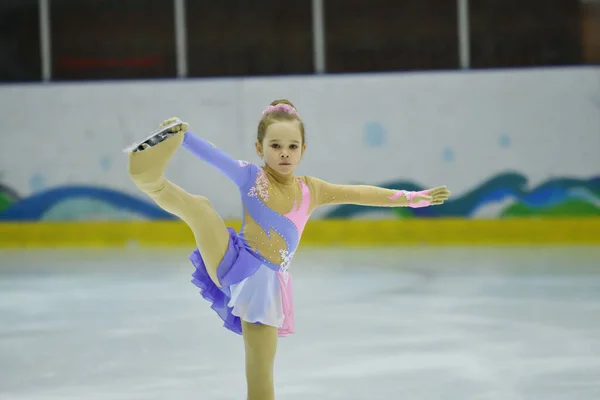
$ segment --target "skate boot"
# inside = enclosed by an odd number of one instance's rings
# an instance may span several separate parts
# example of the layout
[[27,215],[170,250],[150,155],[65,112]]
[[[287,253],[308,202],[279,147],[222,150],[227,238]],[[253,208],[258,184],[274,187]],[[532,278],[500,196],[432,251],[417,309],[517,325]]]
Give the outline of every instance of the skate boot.
[[[152,147],[160,143],[170,137],[178,133],[181,128],[182,125],[188,125],[184,123],[184,122],[177,118],[172,118],[172,119],[165,121],[169,123],[163,126],[162,126],[141,141],[135,143],[122,150],[126,153],[139,152]],[[172,129],[174,128],[180,128],[178,129]]]
[[[183,141],[187,125],[178,119],[177,121],[164,126],[140,142],[136,143],[129,147],[129,166],[128,171],[130,177],[139,189],[147,193],[160,190],[164,183],[164,172],[170,159],[181,145]],[[181,130],[172,133],[171,130],[179,125]]]

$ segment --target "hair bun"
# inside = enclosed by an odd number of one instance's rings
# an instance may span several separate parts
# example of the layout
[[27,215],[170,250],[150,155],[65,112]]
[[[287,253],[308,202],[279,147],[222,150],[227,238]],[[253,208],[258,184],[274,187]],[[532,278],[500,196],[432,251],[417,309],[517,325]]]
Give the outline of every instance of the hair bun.
[[297,112],[297,109],[294,104],[290,101],[286,99],[277,99],[279,100],[275,100],[270,103],[270,106],[275,106],[279,104],[283,104],[288,105],[295,109]]

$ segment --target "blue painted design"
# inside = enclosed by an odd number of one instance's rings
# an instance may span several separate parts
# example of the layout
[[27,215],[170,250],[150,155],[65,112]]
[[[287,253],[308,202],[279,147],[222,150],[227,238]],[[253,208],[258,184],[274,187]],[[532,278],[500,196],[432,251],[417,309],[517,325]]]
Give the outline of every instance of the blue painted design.
[[42,174],[37,173],[33,175],[32,175],[29,180],[29,186],[31,191],[33,192],[37,192],[43,190],[45,186],[45,179]]
[[111,163],[111,161],[109,157],[107,155],[100,160],[100,166],[102,170],[106,172],[110,169]]
[[387,138],[387,133],[385,129],[381,123],[374,121],[369,122],[365,123],[363,130],[364,141],[366,146],[371,147],[380,147],[386,144]]
[[510,136],[506,134],[502,134],[499,139],[499,145],[504,148],[506,148],[510,147],[511,143],[511,141]]
[[443,160],[446,162],[453,162],[455,157],[453,149],[450,147],[445,147],[442,153]]

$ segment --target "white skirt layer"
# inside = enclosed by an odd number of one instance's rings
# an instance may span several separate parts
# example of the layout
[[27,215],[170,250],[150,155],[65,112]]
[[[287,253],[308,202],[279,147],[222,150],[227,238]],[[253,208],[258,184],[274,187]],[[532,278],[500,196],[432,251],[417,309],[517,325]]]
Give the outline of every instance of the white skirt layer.
[[259,323],[279,328],[279,336],[285,336],[293,333],[293,298],[291,278],[287,272],[283,273],[274,271],[263,264],[253,275],[236,284],[230,285],[231,298],[228,304],[232,309],[232,314],[249,323]]

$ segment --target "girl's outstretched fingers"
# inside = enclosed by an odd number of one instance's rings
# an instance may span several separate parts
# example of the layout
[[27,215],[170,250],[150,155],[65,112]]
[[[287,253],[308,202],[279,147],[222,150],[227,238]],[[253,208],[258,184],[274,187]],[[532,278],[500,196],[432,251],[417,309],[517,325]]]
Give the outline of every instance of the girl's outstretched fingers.
[[443,204],[445,200],[449,199],[450,192],[447,188],[446,186],[441,186],[429,190],[428,192],[432,198],[431,204],[434,205],[438,205]]
[[444,201],[448,199],[450,193],[446,186],[441,186],[432,189],[415,192],[408,192],[407,194],[409,201],[409,207],[413,208],[417,208],[426,207],[433,205],[441,205]]

